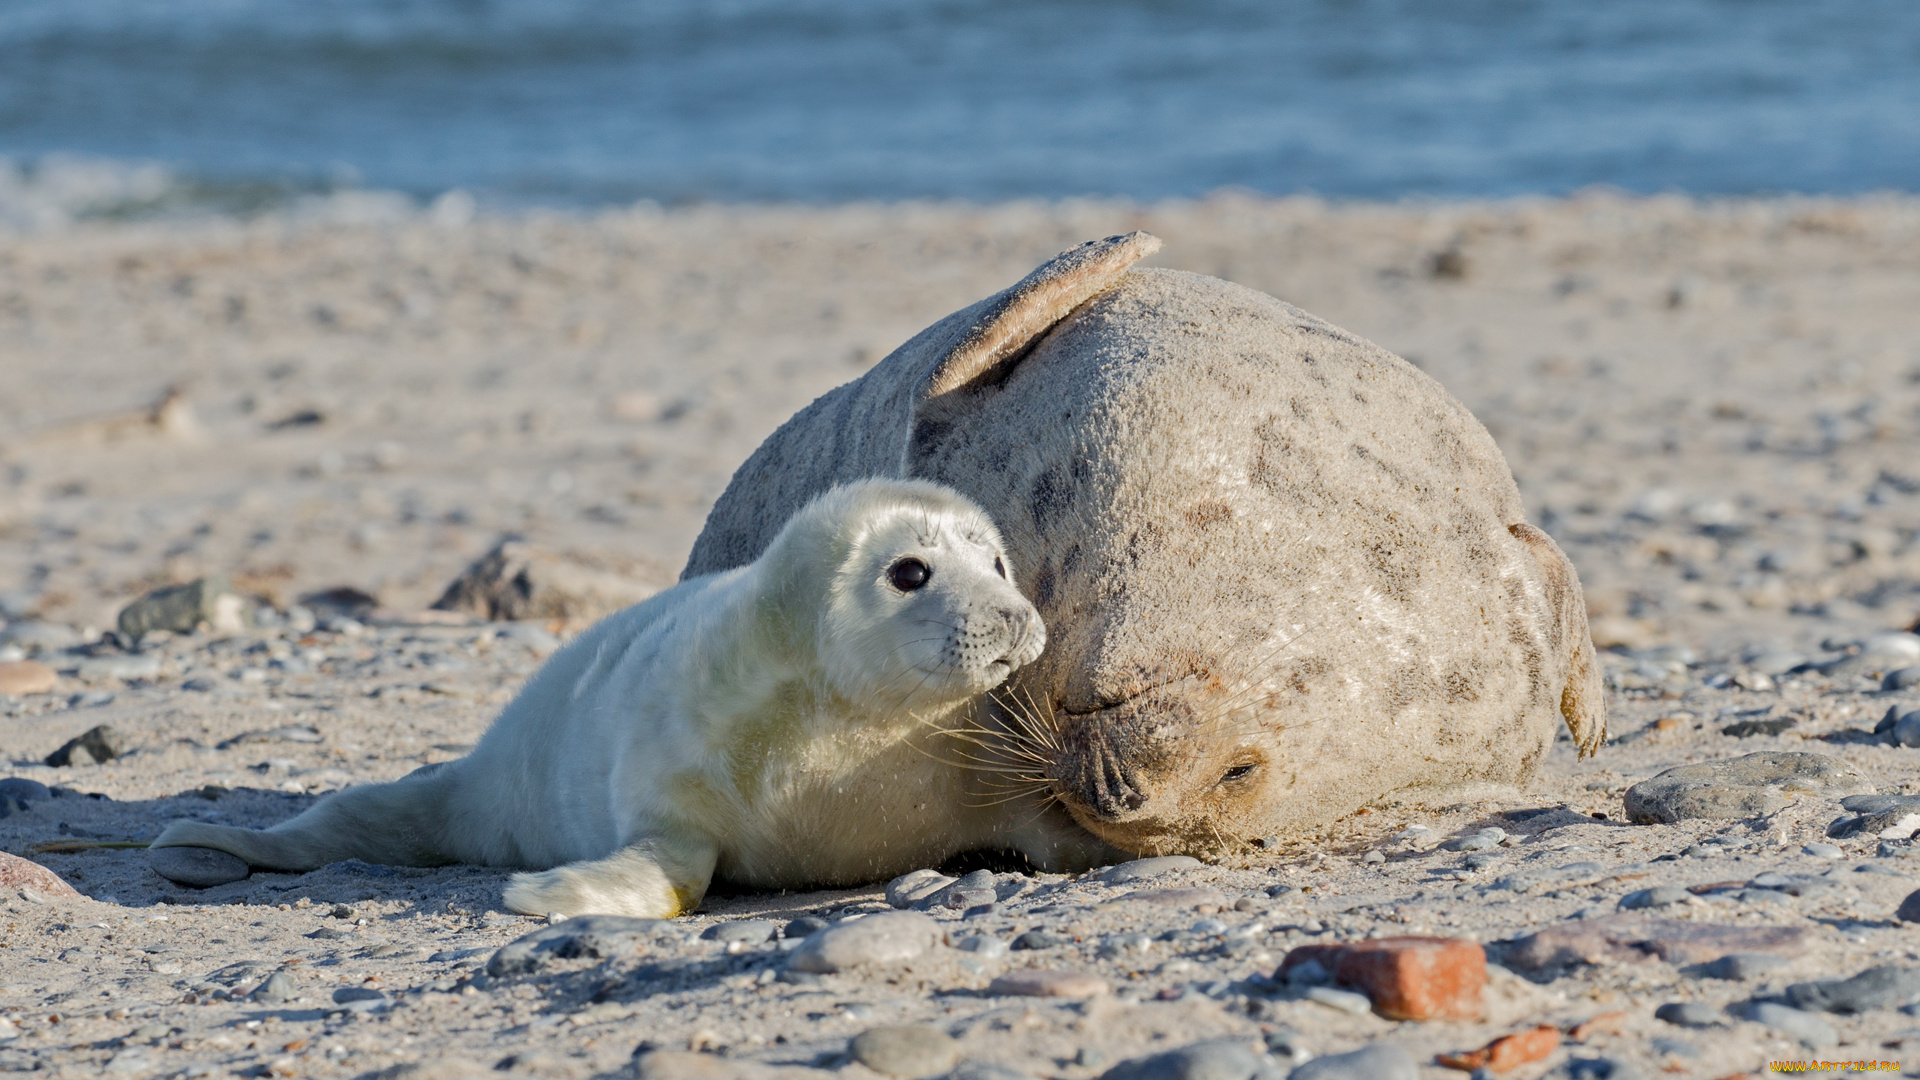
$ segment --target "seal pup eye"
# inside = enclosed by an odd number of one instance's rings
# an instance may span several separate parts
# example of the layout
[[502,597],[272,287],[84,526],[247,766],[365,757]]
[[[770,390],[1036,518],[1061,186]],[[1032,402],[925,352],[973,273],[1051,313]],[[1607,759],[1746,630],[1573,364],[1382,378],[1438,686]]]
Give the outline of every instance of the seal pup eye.
[[1006,578],[1006,573],[1002,559],[996,555],[993,565],[995,571],[1002,579]]
[[920,589],[931,579],[932,570],[923,562],[914,558],[903,558],[892,565],[887,572],[889,582],[897,589],[903,592],[911,592]]
[[1222,783],[1241,779],[1249,775],[1257,768],[1257,764],[1249,763],[1235,766],[1227,770],[1222,778]]

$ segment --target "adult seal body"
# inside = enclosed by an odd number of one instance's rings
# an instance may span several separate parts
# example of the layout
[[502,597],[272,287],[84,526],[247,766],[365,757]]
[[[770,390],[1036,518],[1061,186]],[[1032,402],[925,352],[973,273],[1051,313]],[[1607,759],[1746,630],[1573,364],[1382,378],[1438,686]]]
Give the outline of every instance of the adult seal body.
[[1049,649],[983,709],[1011,760],[1034,762],[1024,780],[1092,833],[1127,851],[1257,859],[1266,839],[1312,831],[1379,799],[1529,778],[1563,724],[1584,754],[1605,740],[1604,704],[1576,573],[1552,539],[1527,523],[1512,475],[1487,430],[1432,378],[1382,349],[1277,299],[1205,275],[1132,267],[1160,241],[1138,232],[1066,251],[1016,285],[928,327],[864,376],[817,399],[767,439],[716,504],[684,572],[695,576],[752,561],[773,537],[766,525],[836,482],[867,475],[922,477],[958,488],[993,515],[1051,632]]
[[1010,819],[940,735],[956,711],[1038,656],[1046,642],[1042,620],[1012,582],[1005,547],[990,519],[964,497],[925,481],[875,480],[838,487],[798,508],[750,565],[696,578],[603,620],[548,660],[465,759],[422,768],[395,782],[346,789],[264,832],[185,821],[169,825],[154,845],[216,848],[264,868],[301,871],[346,858],[402,865],[468,863],[531,869],[511,878],[504,900],[517,912],[669,917],[696,908],[714,876],[753,887],[817,888],[883,879],[973,848],[1013,848],[1042,865],[1085,864],[1099,848],[1081,833]]

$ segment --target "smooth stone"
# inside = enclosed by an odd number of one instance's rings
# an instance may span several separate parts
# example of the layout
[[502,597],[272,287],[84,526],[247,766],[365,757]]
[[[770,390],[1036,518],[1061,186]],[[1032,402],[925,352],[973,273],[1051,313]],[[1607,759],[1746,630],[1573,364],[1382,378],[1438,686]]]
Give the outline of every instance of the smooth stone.
[[0,800],[11,800],[19,804],[28,804],[46,800],[53,797],[51,789],[46,785],[30,779],[17,777],[0,779]]
[[9,894],[20,893],[37,902],[45,902],[50,900],[76,898],[82,895],[53,871],[30,860],[0,851],[0,889]]
[[1775,718],[1740,721],[1721,728],[1721,733],[1730,737],[1747,738],[1758,736],[1774,736],[1779,735],[1795,726],[1798,722],[1792,718]]
[[1139,859],[1115,865],[1101,874],[1099,879],[1109,884],[1119,884],[1143,880],[1177,871],[1200,868],[1206,864],[1193,857],[1181,855],[1171,855]]
[[220,742],[215,748],[223,750],[250,744],[287,742],[305,744],[317,744],[323,741],[322,732],[310,725],[290,725],[277,728],[245,732]]
[[1889,730],[1895,745],[1910,748],[1920,747],[1920,710],[1903,715]]
[[1010,947],[1014,950],[1041,950],[1055,948],[1069,943],[1069,939],[1061,937],[1042,929],[1034,929],[1026,932],[1013,939]]
[[831,925],[827,920],[814,916],[800,916],[787,923],[781,932],[782,939],[802,939]]
[[1625,815],[1635,824],[1664,824],[1687,820],[1736,820],[1772,813],[1787,806],[1795,794],[1854,794],[1864,785],[1858,771],[1846,763],[1831,756],[1804,752],[1774,751],[1746,755],[1728,760],[1675,767],[1630,787],[1624,795]]
[[58,675],[52,668],[32,660],[0,662],[0,695],[11,696],[26,696],[48,693],[58,685]]
[[1313,986],[1306,990],[1305,997],[1313,1002],[1354,1015],[1363,1015],[1372,1011],[1372,1001],[1364,994],[1334,988],[1327,986]]
[[283,970],[272,972],[249,996],[253,1000],[268,1004],[280,1004],[296,1000],[300,995],[294,980]]
[[43,763],[56,767],[65,767],[95,764],[111,760],[124,752],[124,743],[116,729],[109,725],[98,725],[71,739],[47,757]]
[[937,1028],[921,1025],[877,1026],[852,1039],[850,1048],[853,1057],[862,1064],[885,1075],[901,1077],[922,1077],[941,1073],[952,1067],[959,1057],[960,1049],[957,1041]]
[[1211,906],[1217,910],[1229,906],[1225,894],[1215,889],[1201,887],[1141,890],[1126,894],[1122,899],[1139,901],[1160,906],[1189,908],[1189,909]]
[[1920,686],[1920,665],[1909,665],[1887,673],[1882,682],[1882,691],[1895,691],[1908,689],[1915,686]]
[[1001,1064],[979,1061],[965,1061],[953,1068],[944,1080],[1033,1080],[1028,1074]]
[[1110,990],[1105,981],[1097,976],[1085,973],[1036,969],[1029,969],[1007,973],[993,980],[985,992],[990,995],[1005,996],[1087,998],[1106,994]]
[[244,602],[234,595],[228,580],[215,574],[186,584],[155,589],[121,609],[117,619],[117,627],[122,634],[136,640],[147,632],[161,630],[178,633],[191,633],[203,621],[220,629],[239,630],[244,624]]
[[[1857,814],[1871,815],[1898,808],[1920,810],[1920,795],[1884,794],[1863,794],[1842,799],[1840,804],[1845,809]],[[1915,715],[1920,715],[1920,711],[1916,711]]]
[[897,911],[880,913],[838,923],[811,935],[791,953],[787,967],[796,971],[827,974],[854,968],[894,964],[914,959],[937,945],[943,936],[938,924],[924,914]]
[[1839,1013],[1854,1013],[1883,1008],[1895,1008],[1920,1001],[1920,969],[1884,965],[1865,970],[1849,978],[1799,983],[1788,987],[1786,995],[1793,1005],[1803,1010]]
[[1798,897],[1816,895],[1834,887],[1836,883],[1826,878],[1768,872],[1756,876],[1747,883],[1749,888],[1772,890]]
[[1102,1073],[1101,1080],[1279,1080],[1283,1075],[1278,1064],[1265,1054],[1254,1051],[1243,1041],[1233,1038],[1216,1038],[1120,1063]]
[[671,925],[668,921],[605,915],[586,915],[575,917],[538,929],[502,946],[488,961],[485,972],[491,977],[507,977],[539,971],[553,959],[591,958],[602,959],[633,955],[643,948],[644,942]]
[[1844,851],[1835,845],[1816,842],[1804,845],[1802,849],[1803,853],[1814,857],[1830,859],[1839,859],[1844,857]]
[[1747,1019],[1780,1033],[1799,1040],[1811,1049],[1820,1049],[1838,1044],[1837,1032],[1829,1023],[1814,1014],[1773,1002],[1762,1002],[1751,1005],[1746,1012]]
[[1672,1002],[1660,1006],[1655,1013],[1656,1019],[1678,1026],[1689,1028],[1705,1028],[1721,1026],[1722,1016],[1719,1010],[1700,1002]]
[[1463,852],[1472,852],[1489,851],[1498,847],[1507,836],[1506,831],[1491,826],[1448,842],[1445,846],[1447,850]]
[[244,860],[227,852],[209,848],[179,846],[149,849],[149,863],[155,873],[171,882],[193,888],[208,888],[243,880],[250,875],[251,869]]
[[31,620],[9,625],[0,630],[0,644],[17,646],[30,653],[43,653],[59,651],[81,643],[81,633],[74,628],[63,624]]
[[364,987],[345,987],[335,990],[332,995],[332,1000],[337,1006],[356,1013],[376,1011],[384,1008],[389,1002],[387,995],[379,990]]
[[1731,953],[1702,966],[1701,974],[1709,978],[1743,981],[1789,965],[1790,961],[1782,957],[1763,953]]
[[1640,962],[1650,953],[1676,965],[1706,962],[1732,952],[1765,952],[1793,956],[1806,951],[1811,934],[1802,927],[1772,926],[1731,926],[1648,917],[1639,913],[1622,913],[1559,923],[1524,937],[1503,951],[1502,963],[1519,971],[1541,971],[1579,963],[1595,964]]
[[1808,663],[1810,658],[1804,654],[1788,650],[1770,650],[1758,654],[1748,661],[1747,666],[1758,673],[1770,676],[1784,675]]
[[1688,889],[1672,886],[1662,886],[1640,890],[1628,894],[1620,900],[1618,905],[1621,910],[1629,910],[1662,907],[1690,900],[1693,895]]
[[1009,944],[1004,940],[988,935],[978,935],[963,939],[956,945],[959,949],[976,954],[984,958],[993,959],[1005,956],[1009,951]]
[[708,928],[700,937],[705,940],[727,943],[739,943],[759,944],[773,939],[778,929],[777,923],[763,920],[738,920],[716,924]]
[[887,903],[897,909],[908,908],[947,887],[957,880],[930,869],[920,869],[895,878],[886,885],[885,895]]
[[1419,1080],[1419,1070],[1412,1056],[1399,1046],[1383,1043],[1376,1043],[1355,1051],[1316,1058],[1293,1069],[1287,1080]]
[[76,673],[81,680],[92,681],[110,679],[125,681],[157,678],[162,672],[161,657],[153,654],[136,654],[126,656],[96,657],[81,662],[77,667]]
[[1895,916],[1899,922],[1920,923],[1920,890],[1916,890],[1908,895],[1897,908]]

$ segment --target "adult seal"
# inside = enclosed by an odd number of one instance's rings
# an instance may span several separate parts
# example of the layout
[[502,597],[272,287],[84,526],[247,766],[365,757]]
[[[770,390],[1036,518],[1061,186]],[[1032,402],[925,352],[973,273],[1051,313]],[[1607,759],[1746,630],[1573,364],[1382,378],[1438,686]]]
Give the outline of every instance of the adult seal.
[[1256,860],[1268,839],[1311,832],[1374,802],[1528,779],[1563,724],[1583,755],[1605,739],[1602,692],[1576,571],[1548,535],[1527,523],[1512,475],[1487,430],[1435,381],[1391,353],[1270,296],[1202,275],[1132,266],[1160,241],[1134,232],[1064,252],[1009,289],[951,315],[913,338],[860,379],[825,394],[781,426],[739,470],[708,519],[684,572],[693,577],[751,561],[768,545],[774,522],[824,488],[860,476],[920,477],[953,486],[993,514],[1051,632],[1048,651],[982,707],[983,723],[1032,791],[1100,838],[1128,851]]
[[1084,865],[1100,848],[1081,833],[1009,818],[942,732],[957,723],[952,714],[1041,654],[1044,623],[1013,584],[1004,542],[980,508],[949,490],[923,481],[873,480],[836,487],[794,511],[756,560],[743,567],[695,578],[598,623],[547,661],[466,758],[420,769],[395,782],[346,789],[264,832],[187,821],[170,824],[153,846],[215,848],[270,870],[305,870],[347,858],[404,866],[467,863],[530,869],[511,878],[504,900],[516,912],[670,917],[697,908],[713,876],[762,889],[859,884],[932,864],[960,850],[1012,847],[1043,866]]

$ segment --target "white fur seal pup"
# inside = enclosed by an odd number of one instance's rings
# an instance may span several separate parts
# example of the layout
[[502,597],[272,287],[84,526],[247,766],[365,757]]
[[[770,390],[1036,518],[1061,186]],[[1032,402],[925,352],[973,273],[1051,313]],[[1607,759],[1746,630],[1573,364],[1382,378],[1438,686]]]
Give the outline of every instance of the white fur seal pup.
[[979,847],[1012,847],[1042,865],[1087,860],[1073,853],[1089,839],[1005,825],[1005,809],[979,805],[976,776],[938,745],[936,723],[1041,654],[1046,632],[1037,611],[1012,584],[1003,542],[993,523],[975,504],[947,488],[923,481],[871,480],[835,487],[792,516],[759,559],[740,569],[694,578],[598,623],[548,661],[464,759],[422,768],[395,782],[346,789],[265,832],[185,821],[171,824],[153,845],[223,849],[263,869],[304,870],[347,858],[402,865],[468,863],[536,869],[511,878],[504,900],[516,912],[671,917],[697,908],[713,876],[755,887],[814,887],[875,881]]

